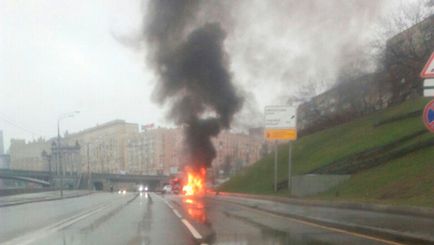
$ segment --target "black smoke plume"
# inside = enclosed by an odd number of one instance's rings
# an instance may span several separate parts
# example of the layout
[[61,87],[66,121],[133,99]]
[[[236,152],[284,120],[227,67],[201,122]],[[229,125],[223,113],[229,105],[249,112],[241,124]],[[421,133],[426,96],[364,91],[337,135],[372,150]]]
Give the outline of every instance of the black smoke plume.
[[197,25],[196,15],[200,8],[201,1],[183,0],[155,0],[148,3],[147,15],[145,34],[149,49],[149,61],[153,66],[158,75],[159,80],[154,92],[158,102],[163,103],[168,102],[172,105],[168,116],[177,124],[185,126],[185,137],[193,167],[198,167],[202,166],[209,167],[216,154],[211,138],[217,136],[222,129],[228,129],[235,113],[241,109],[242,101],[231,81],[231,75],[228,69],[228,57],[224,50],[224,41],[226,34],[219,23],[206,23],[201,25]]

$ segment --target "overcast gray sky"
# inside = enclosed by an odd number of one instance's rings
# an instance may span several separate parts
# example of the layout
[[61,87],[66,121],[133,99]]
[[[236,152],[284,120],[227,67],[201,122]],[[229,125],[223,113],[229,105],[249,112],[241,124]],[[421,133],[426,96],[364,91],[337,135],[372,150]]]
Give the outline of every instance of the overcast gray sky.
[[[146,47],[134,49],[119,42],[113,36],[133,36],[141,34],[143,6],[139,0],[120,1],[116,0],[82,0],[70,1],[48,0],[0,0],[0,129],[4,132],[6,147],[11,138],[23,138],[29,140],[41,137],[48,138],[56,135],[56,122],[59,114],[79,110],[80,114],[62,122],[62,130],[73,132],[115,119],[142,124],[155,123],[161,125],[171,125],[163,119],[165,110],[151,102],[152,87],[156,80],[152,70],[146,67],[145,57]],[[365,44],[368,39],[373,20],[381,14],[391,1],[367,1],[347,0],[325,1],[275,1],[279,4],[269,5],[267,1],[243,1],[233,6],[227,17],[233,21],[225,24],[228,29],[227,48],[231,62],[231,69],[236,85],[253,95],[250,104],[259,111],[267,104],[282,102],[276,100],[279,96],[289,94],[304,80],[320,76],[333,82],[338,64],[342,63],[342,49],[352,47],[356,50]]]
[[31,139],[40,136],[49,137],[56,134],[56,122],[58,115],[78,109],[81,113],[74,118],[64,120],[61,125],[64,130],[75,131],[118,118],[137,123],[147,123],[158,122],[162,115],[157,106],[150,102],[152,73],[145,69],[142,54],[133,52],[115,40],[111,35],[112,30],[136,28],[141,24],[141,13],[138,1],[47,1],[43,0],[21,1],[7,1],[1,0],[0,7],[0,129],[4,130],[6,145],[11,137]]

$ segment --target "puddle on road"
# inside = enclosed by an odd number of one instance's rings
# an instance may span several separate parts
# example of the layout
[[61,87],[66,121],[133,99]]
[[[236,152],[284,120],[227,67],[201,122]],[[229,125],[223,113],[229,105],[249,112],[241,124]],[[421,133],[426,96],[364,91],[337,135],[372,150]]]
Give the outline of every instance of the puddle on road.
[[282,232],[277,231],[268,229],[259,229],[255,232],[251,233],[245,233],[236,231],[232,232],[223,233],[221,232],[215,236],[214,240],[209,243],[213,244],[224,245],[240,244],[253,245],[260,244],[267,245],[288,244],[286,242],[287,238],[287,234]]
[[241,215],[242,210],[235,206],[225,208],[221,207],[220,211],[214,211],[210,208],[208,211],[210,215],[210,223],[213,220],[218,220],[218,223],[212,224],[216,234],[213,240],[208,242],[211,244],[226,245],[238,244],[245,245],[292,245],[296,244],[311,245],[326,245],[331,243],[320,241],[314,237],[318,234],[306,233],[294,233],[290,231],[287,232],[273,229],[265,225],[260,221],[255,221],[248,217]]
[[[216,236],[214,240],[210,242],[211,244],[226,245],[233,245],[237,244],[246,245],[292,245],[296,244],[311,245],[327,245],[331,243],[328,243],[316,240],[312,240],[307,236],[302,236],[294,237],[289,233],[272,229],[267,227],[260,224],[255,223],[249,220],[240,218],[234,216],[230,216],[229,215],[230,219],[235,219],[239,221],[237,222],[242,222],[246,225],[250,226],[249,230],[235,229],[230,232],[219,232]],[[235,223],[233,220],[228,222]]]
[[206,212],[205,205],[203,198],[191,197],[186,196],[182,200],[183,205],[182,203],[183,208],[191,219],[202,224],[206,224],[208,221]]
[[152,232],[153,218],[153,214],[152,216],[153,211],[152,209],[153,205],[153,201],[148,193],[144,193],[144,197],[139,199],[139,206],[144,206],[145,211],[143,215],[141,220],[139,221],[137,225],[136,236],[125,244],[130,245],[136,245],[134,244],[148,245],[152,244],[150,234]]

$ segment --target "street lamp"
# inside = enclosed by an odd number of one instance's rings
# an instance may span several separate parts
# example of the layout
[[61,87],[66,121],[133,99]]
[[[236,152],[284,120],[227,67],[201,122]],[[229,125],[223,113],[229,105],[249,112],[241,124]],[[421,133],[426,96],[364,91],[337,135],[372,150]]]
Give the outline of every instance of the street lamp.
[[48,163],[48,167],[49,177],[48,181],[49,181],[51,185],[52,183],[52,168],[51,164],[52,158],[52,154],[48,154],[44,149],[41,154],[42,158],[44,158]]
[[75,111],[67,113],[61,115],[58,117],[57,126],[58,135],[57,136],[57,157],[58,165],[60,168],[60,194],[62,200],[63,198],[63,176],[63,167],[60,154],[61,154],[60,149],[61,151],[60,142],[60,124],[61,120],[68,118],[70,118],[79,113],[79,111]]

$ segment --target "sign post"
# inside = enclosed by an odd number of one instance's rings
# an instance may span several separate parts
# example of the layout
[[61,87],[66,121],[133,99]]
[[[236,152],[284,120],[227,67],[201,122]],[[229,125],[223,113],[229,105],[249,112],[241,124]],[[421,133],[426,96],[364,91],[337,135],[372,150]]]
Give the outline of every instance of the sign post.
[[277,163],[278,155],[278,145],[276,140],[274,143],[274,176],[273,180],[274,192],[275,192],[279,191],[277,189],[277,173],[278,167]]
[[275,141],[274,150],[274,191],[277,192],[277,180],[278,156],[277,147],[278,149],[277,140],[289,140],[288,159],[288,187],[289,195],[291,195],[292,186],[291,165],[291,141],[295,141],[297,137],[296,122],[296,108],[291,106],[285,105],[276,105],[272,106],[265,106],[265,138],[270,141]]
[[290,140],[288,143],[288,175],[288,189],[289,195],[291,195],[292,189],[292,172],[291,174],[292,166],[291,160],[292,158],[292,145]]

